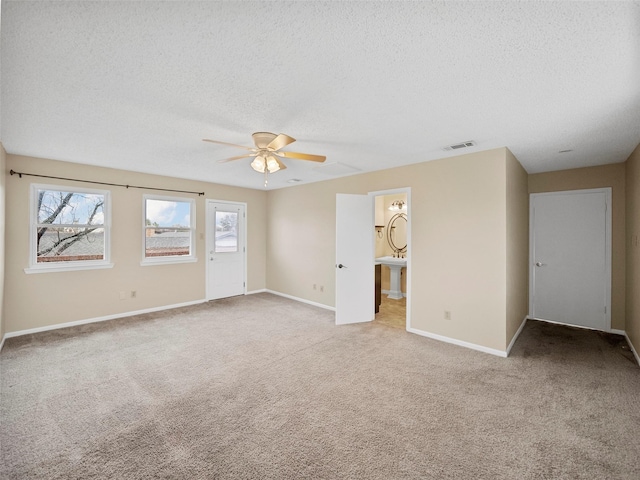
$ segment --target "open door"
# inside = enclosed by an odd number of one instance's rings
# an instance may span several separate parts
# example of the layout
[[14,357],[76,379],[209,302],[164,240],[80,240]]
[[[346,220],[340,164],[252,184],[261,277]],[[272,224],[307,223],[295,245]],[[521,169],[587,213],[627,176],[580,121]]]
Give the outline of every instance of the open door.
[[366,195],[337,194],[336,199],[336,325],[370,321],[374,319],[374,255],[373,232],[374,220],[373,197]]

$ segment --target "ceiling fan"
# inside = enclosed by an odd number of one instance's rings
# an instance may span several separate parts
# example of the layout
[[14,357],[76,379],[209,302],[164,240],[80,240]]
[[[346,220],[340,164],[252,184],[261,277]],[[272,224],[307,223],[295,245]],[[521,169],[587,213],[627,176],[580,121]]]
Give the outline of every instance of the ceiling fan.
[[246,154],[228,158],[218,161],[222,163],[246,158],[255,157],[250,165],[255,171],[265,174],[265,188],[267,184],[267,175],[287,168],[279,157],[317,162],[324,162],[327,158],[324,156],[279,150],[296,141],[295,139],[285,134],[275,134],[267,132],[257,132],[252,134],[255,147],[248,147],[221,141],[207,139],[203,139],[203,141],[245,149],[251,152]]

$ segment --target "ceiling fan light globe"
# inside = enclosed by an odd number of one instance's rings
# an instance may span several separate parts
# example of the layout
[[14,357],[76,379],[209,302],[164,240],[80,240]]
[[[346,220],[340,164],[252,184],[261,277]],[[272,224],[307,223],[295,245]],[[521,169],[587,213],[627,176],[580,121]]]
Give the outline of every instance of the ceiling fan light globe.
[[273,156],[269,156],[266,163],[269,173],[273,173],[279,170],[280,170],[280,166],[277,161]]
[[260,173],[264,173],[265,169],[265,161],[263,157],[261,156],[256,156],[254,160],[251,163],[251,167],[256,171]]

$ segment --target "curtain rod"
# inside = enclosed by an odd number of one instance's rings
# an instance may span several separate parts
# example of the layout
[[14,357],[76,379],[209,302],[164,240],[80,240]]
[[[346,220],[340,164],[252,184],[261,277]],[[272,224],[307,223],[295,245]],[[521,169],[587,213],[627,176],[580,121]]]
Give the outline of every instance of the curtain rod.
[[12,168],[9,173],[13,176],[17,174],[21,179],[23,175],[26,176],[72,181],[95,184],[101,185],[114,186],[129,188],[143,189],[150,190],[172,192],[192,194],[196,194],[199,196],[205,195],[205,192],[200,192],[171,189],[131,185],[94,181],[77,179],[62,177],[42,175],[14,171]]

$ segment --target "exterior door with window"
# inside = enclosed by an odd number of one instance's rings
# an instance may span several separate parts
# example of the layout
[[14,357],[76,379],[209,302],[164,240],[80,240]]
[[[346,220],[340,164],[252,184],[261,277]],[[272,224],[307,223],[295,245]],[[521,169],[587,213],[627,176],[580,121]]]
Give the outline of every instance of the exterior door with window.
[[210,300],[240,295],[246,292],[245,272],[246,256],[246,227],[245,204],[207,201],[207,257],[207,276],[206,299]]

